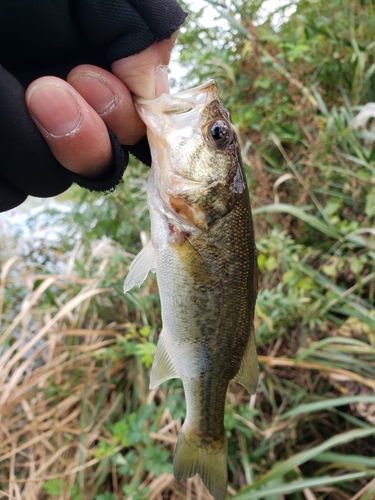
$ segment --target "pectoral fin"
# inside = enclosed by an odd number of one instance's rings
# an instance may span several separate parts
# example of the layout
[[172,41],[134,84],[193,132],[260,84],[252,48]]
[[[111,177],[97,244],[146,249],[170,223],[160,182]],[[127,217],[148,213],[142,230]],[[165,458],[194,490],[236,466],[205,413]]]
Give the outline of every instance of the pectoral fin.
[[129,273],[126,278],[124,285],[124,293],[125,293],[135,286],[139,286],[143,283],[147,276],[150,270],[154,272],[156,271],[156,254],[154,246],[151,239],[148,243],[134,259],[131,264],[130,268]]
[[249,394],[254,394],[257,388],[259,371],[258,362],[255,343],[255,335],[253,332],[250,337],[243,357],[241,363],[240,368],[237,374],[233,379],[240,384],[245,387]]
[[167,350],[165,342],[165,335],[163,330],[160,334],[156,352],[151,371],[150,382],[150,389],[154,389],[163,382],[170,379],[179,377],[179,375],[173,364],[172,360]]

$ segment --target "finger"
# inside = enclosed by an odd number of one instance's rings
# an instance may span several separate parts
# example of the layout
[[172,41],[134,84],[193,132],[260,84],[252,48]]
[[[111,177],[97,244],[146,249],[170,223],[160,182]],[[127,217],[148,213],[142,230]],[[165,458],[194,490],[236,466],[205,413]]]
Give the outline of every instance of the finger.
[[112,159],[112,148],[107,129],[103,121],[82,97],[66,82],[56,77],[43,77],[34,81],[28,88],[26,94],[26,100],[27,106],[37,126],[57,160],[66,168],[71,171],[86,177],[96,177],[108,166]]
[[146,133],[146,129],[144,124],[136,111],[132,97],[130,92],[121,80],[111,73],[101,68],[91,65],[80,65],[72,70],[69,74],[67,80],[70,85],[78,92],[100,116],[105,123],[117,136],[120,143],[124,145],[135,145]]
[[25,91],[21,84],[6,70],[0,66],[0,136],[1,140],[0,167],[0,211],[9,209],[20,203],[29,195],[40,197],[55,196],[68,188],[71,182],[67,176],[66,171],[53,156],[30,116],[25,104]]
[[169,89],[167,69],[170,59],[173,46],[179,32],[175,32],[170,39],[165,40],[153,43],[150,47],[137,54],[114,62],[111,67],[114,74],[120,78],[125,84],[132,94],[148,99],[153,99],[159,96],[163,93],[169,93]]

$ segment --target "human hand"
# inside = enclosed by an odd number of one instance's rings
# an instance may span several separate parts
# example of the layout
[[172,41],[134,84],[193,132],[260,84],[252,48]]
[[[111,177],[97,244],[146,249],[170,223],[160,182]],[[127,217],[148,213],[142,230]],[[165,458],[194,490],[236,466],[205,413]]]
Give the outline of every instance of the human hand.
[[[69,73],[66,81],[52,76],[41,77],[30,84],[26,92],[26,103],[29,111],[46,142],[59,163],[69,170],[84,177],[96,177],[106,170],[113,160],[113,151],[107,127],[115,133],[120,144],[130,146],[137,144],[145,136],[146,128],[135,109],[132,94],[150,99],[169,92],[167,69],[172,48],[177,36],[177,32],[169,39],[155,43],[140,53],[117,61],[112,64],[113,73],[94,65],[79,65]],[[143,159],[147,159],[147,150]]]
[[[129,151],[147,163],[151,159],[146,139],[136,142],[145,132],[144,127],[135,111],[130,94],[135,93],[144,97],[154,97],[168,88],[162,70],[155,81],[155,72],[157,67],[168,63],[174,39],[170,38],[183,22],[185,15],[175,0],[74,0],[62,0],[30,2],[25,0],[3,0],[0,4],[0,64],[0,126],[0,211],[15,207],[29,195],[44,197],[56,195],[68,188],[72,181],[90,189],[101,191],[112,189],[121,179],[127,160]],[[115,97],[111,106],[110,99],[111,91]]]

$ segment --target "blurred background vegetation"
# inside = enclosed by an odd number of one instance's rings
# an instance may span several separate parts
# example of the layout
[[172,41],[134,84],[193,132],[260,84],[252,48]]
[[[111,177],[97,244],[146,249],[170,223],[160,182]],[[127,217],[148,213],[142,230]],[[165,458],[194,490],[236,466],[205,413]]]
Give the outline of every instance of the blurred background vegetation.
[[[240,139],[253,208],[257,239],[260,289],[256,310],[256,326],[261,375],[258,393],[250,399],[245,390],[233,382],[229,388],[225,421],[229,445],[229,497],[239,500],[371,500],[375,499],[375,147],[375,133],[371,111],[361,125],[354,118],[366,103],[375,101],[375,9],[373,0],[298,0],[272,3],[260,0],[202,0],[202,11],[190,15],[177,43],[178,63],[186,72],[174,86],[186,88],[215,77],[223,102],[229,108]],[[103,196],[73,188],[52,209],[30,210],[22,217],[22,226],[3,224],[0,248],[0,498],[23,499],[119,500],[210,499],[197,477],[178,485],[172,475],[173,448],[186,410],[180,381],[172,381],[151,392],[148,388],[149,372],[161,324],[156,279],[151,275],[143,287],[123,296],[122,285],[131,261],[149,230],[145,189],[148,169],[133,162],[116,192]],[[216,27],[205,28],[204,6],[210,5],[217,17]]]

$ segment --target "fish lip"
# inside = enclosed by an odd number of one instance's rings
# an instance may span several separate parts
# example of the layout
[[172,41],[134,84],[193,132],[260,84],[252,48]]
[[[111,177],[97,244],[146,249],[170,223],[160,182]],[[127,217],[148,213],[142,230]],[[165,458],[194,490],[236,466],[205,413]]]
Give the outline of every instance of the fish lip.
[[205,106],[210,102],[218,98],[218,88],[215,80],[212,79],[199,86],[173,94],[163,94],[159,97],[155,99],[143,99],[145,98],[135,96],[133,97],[136,108],[145,108],[149,107],[158,108],[158,111],[167,115],[173,115],[186,113],[198,106]]
[[188,98],[195,98],[201,94],[203,94],[212,99],[216,98],[218,95],[218,89],[216,81],[211,79],[206,82],[196,87],[190,89],[184,90],[172,95],[178,97],[185,99]]

